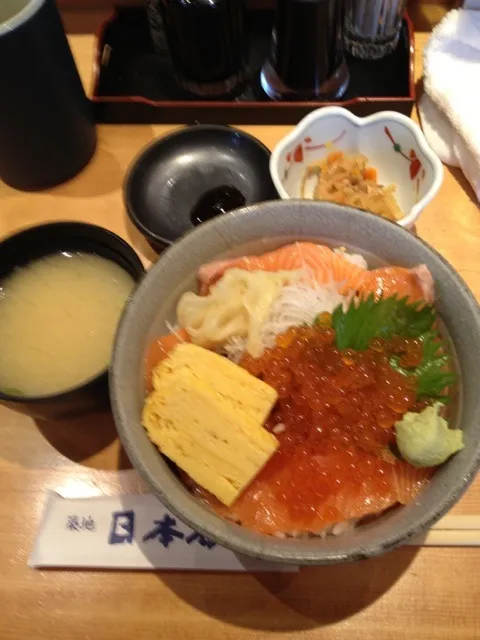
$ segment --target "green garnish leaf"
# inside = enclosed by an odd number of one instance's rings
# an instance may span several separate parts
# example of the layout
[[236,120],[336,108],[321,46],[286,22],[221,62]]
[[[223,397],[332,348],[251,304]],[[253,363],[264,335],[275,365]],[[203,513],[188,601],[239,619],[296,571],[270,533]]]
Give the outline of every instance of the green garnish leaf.
[[367,298],[363,298],[358,302],[352,302],[345,312],[341,304],[332,313],[332,324],[336,334],[336,344],[338,348],[343,349],[351,348],[358,351],[362,351],[367,349],[371,340],[375,338],[387,339],[393,336],[400,336],[410,338],[418,337],[431,329],[435,319],[435,312],[433,306],[418,302],[409,303],[407,298],[399,298],[395,296],[377,299],[371,293]]
[[332,313],[332,325],[336,333],[336,345],[341,350],[349,348],[359,351],[366,350],[372,339],[379,338],[387,340],[394,336],[419,339],[423,344],[423,359],[418,367],[410,368],[400,367],[400,356],[393,356],[390,361],[391,367],[403,375],[417,378],[417,396],[433,398],[446,404],[450,399],[442,394],[443,390],[455,382],[458,376],[447,368],[452,358],[445,353],[445,348],[433,326],[435,319],[434,307],[420,302],[410,303],[407,298],[390,297],[377,299],[372,294],[356,302],[352,302],[345,312],[340,304]]
[[404,368],[399,365],[400,358],[397,355],[391,358],[390,363],[393,369],[406,376],[412,376],[416,378],[417,382],[417,395],[420,397],[425,396],[436,399],[444,404],[448,403],[449,398],[441,393],[443,390],[454,383],[457,378],[457,374],[451,371],[446,370],[451,361],[451,357],[445,353],[443,344],[439,338],[438,333],[434,331],[429,331],[417,337],[423,344],[423,358],[421,364],[414,368]]

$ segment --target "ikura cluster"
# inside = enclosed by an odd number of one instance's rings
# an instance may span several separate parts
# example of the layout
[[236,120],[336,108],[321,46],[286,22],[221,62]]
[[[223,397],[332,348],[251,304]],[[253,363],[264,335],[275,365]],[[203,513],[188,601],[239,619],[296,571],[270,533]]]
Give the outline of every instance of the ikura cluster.
[[[241,365],[277,390],[279,400],[266,425],[280,440],[280,449],[235,506],[238,512],[250,502],[247,512],[255,501],[250,499],[268,486],[272,502],[283,505],[291,528],[311,530],[314,520],[318,528],[348,517],[359,517],[368,512],[368,500],[362,503],[359,487],[368,487],[370,506],[383,499],[386,507],[396,493],[402,502],[411,499],[431,474],[430,470],[416,470],[419,479],[402,495],[401,479],[408,466],[393,456],[390,447],[395,441],[394,424],[406,412],[415,408],[417,403],[415,378],[402,375],[390,367],[389,358],[398,354],[403,365],[414,366],[420,362],[422,355],[421,343],[414,339],[394,338],[388,341],[376,339],[366,351],[340,350],[335,346],[335,333],[333,329],[315,326],[292,328],[278,338],[276,347],[266,351],[260,359],[245,357]],[[242,522],[249,521],[251,526],[264,530],[269,528],[269,517],[264,518],[266,499],[261,514],[242,514]],[[355,508],[344,506],[349,500]]]
[[285,425],[285,429],[277,429],[285,447],[298,445],[342,449],[349,445],[358,446],[364,450],[382,456],[386,454],[385,449],[394,439],[392,428],[401,415],[415,408],[417,401],[415,376],[407,377],[394,370],[390,364],[390,356],[399,354],[402,365],[417,366],[422,358],[422,346],[416,339],[394,338],[389,341],[375,339],[367,350],[359,352],[349,349],[342,351],[335,347],[335,330],[316,327],[295,327],[277,338],[277,347],[267,350],[259,360],[247,356],[241,363],[248,371],[276,389],[280,399],[267,424],[267,428],[274,430],[277,424]]

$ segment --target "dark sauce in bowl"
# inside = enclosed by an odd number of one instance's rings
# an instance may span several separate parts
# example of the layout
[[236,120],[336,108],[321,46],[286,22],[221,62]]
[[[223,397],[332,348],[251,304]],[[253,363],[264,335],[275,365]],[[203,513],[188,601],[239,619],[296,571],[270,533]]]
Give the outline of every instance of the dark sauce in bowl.
[[193,208],[190,217],[192,224],[196,226],[219,215],[243,206],[246,204],[246,198],[236,187],[229,185],[223,185],[209,190],[201,196]]

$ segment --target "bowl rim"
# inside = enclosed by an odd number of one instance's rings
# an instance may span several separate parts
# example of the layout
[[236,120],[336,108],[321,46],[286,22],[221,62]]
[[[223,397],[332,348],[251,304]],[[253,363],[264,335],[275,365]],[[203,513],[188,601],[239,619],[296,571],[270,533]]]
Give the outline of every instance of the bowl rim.
[[280,140],[273,150],[270,159],[270,173],[276,189],[282,199],[296,199],[289,196],[281,181],[278,169],[281,157],[290,145],[294,144],[298,139],[302,138],[308,127],[327,116],[337,116],[346,120],[356,128],[360,128],[369,124],[381,121],[393,121],[409,129],[413,135],[420,149],[431,164],[433,169],[433,183],[427,192],[396,224],[403,227],[410,228],[414,225],[424,207],[431,202],[438,192],[443,182],[444,176],[444,169],[441,161],[429,145],[420,127],[410,118],[400,113],[392,111],[381,111],[367,117],[359,117],[343,107],[332,106],[316,109],[300,120],[293,130]]
[[[61,221],[52,221],[37,225],[31,225],[21,229],[7,236],[0,241],[0,255],[4,243],[17,240],[24,236],[33,235],[47,228],[65,229],[69,227],[74,227],[85,230],[92,229],[103,234],[107,238],[111,239],[127,251],[130,255],[130,259],[139,273],[136,281],[134,278],[134,286],[128,298],[133,296],[138,285],[146,271],[136,251],[121,237],[103,226],[76,220],[63,220]],[[42,405],[67,399],[74,393],[94,386],[107,377],[109,373],[110,365],[78,384],[63,390],[59,393],[31,396],[8,394],[0,389],[0,402],[18,403],[27,406],[37,404]]]
[[11,14],[7,19],[0,24],[0,37],[10,33],[15,29],[24,25],[42,8],[45,3],[45,0],[28,0],[26,4],[20,9]]
[[203,131],[211,131],[235,133],[246,139],[264,153],[269,162],[268,166],[271,179],[270,165],[271,151],[263,142],[248,132],[230,125],[202,124],[196,122],[192,124],[179,126],[163,135],[157,137],[140,150],[127,169],[123,183],[123,200],[128,217],[140,233],[150,242],[154,244],[162,244],[168,247],[178,241],[182,237],[175,239],[168,239],[164,236],[156,233],[149,228],[138,215],[133,202],[133,182],[138,173],[142,170],[143,164],[148,160],[150,155],[159,147],[173,139],[191,135]]
[[[177,243],[165,251],[145,277],[132,301],[126,307],[119,324],[115,344],[112,370],[110,380],[110,392],[112,409],[119,436],[134,467],[160,501],[188,526],[233,551],[253,557],[286,564],[308,565],[331,564],[368,558],[383,554],[405,543],[414,536],[420,535],[450,509],[466,491],[480,467],[480,443],[472,444],[472,456],[462,472],[436,502],[411,522],[404,523],[399,532],[395,531],[366,548],[354,543],[349,551],[322,553],[321,549],[306,550],[299,553],[292,550],[269,549],[266,544],[248,542],[235,533],[227,533],[206,518],[207,524],[198,523],[190,516],[191,508],[180,501],[171,500],[162,488],[162,478],[158,478],[144,462],[137,450],[135,432],[137,428],[142,428],[139,421],[133,427],[128,419],[121,387],[121,382],[124,374],[122,361],[128,348],[127,334],[129,326],[135,325],[135,319],[140,308],[136,303],[157,278],[157,273],[162,274],[163,265],[176,261],[195,244],[200,244],[228,216],[235,221],[233,225],[246,223],[264,215],[263,210],[273,205],[287,209],[294,203],[297,207],[307,209],[324,205],[337,212],[344,211],[352,220],[358,217],[358,210],[340,205],[302,200],[286,200],[263,203],[243,208],[207,222],[188,233]],[[393,226],[395,235],[401,234],[425,249],[448,270],[465,296],[472,313],[476,315],[475,321],[480,328],[480,305],[462,278],[441,254],[422,239],[391,221],[366,212],[365,215],[379,227]],[[268,540],[269,536],[258,534],[261,539]],[[212,513],[216,520],[221,518]],[[233,238],[236,233],[231,229]],[[226,234],[223,228],[221,235]]]

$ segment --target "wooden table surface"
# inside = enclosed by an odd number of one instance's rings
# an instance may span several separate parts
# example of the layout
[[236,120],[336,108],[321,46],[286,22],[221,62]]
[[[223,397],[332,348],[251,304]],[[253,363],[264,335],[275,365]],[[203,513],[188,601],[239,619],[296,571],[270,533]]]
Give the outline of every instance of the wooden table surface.
[[[73,640],[152,640],[159,638],[170,640],[224,640],[259,638],[419,640],[480,638],[480,548],[405,548],[373,560],[348,565],[302,569],[299,574],[235,575],[167,572],[37,571],[27,568],[27,560],[37,529],[47,490],[56,490],[66,497],[83,497],[145,490],[120,446],[110,415],[82,421],[76,427],[38,422],[0,408],[0,483],[3,497],[0,503],[0,606],[2,639]],[[126,169],[141,148],[170,127],[162,126],[100,126],[98,152],[86,170],[70,183],[41,194],[23,194],[0,184],[0,236],[48,220],[74,219],[98,223],[120,234],[134,246],[147,264],[154,256],[126,218],[122,201],[121,185]],[[441,192],[423,213],[417,231],[455,266],[480,299],[480,211],[461,172],[447,170]],[[70,40],[85,84],[90,87],[93,40],[91,35],[74,35]],[[480,514],[480,483],[478,479],[453,511],[458,514]],[[271,147],[290,129],[286,126],[252,126],[244,128]],[[421,50],[427,35],[417,35],[417,75],[421,74]]]

